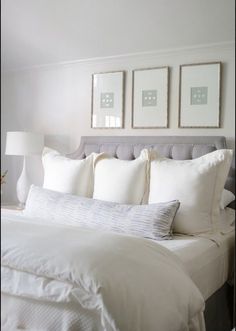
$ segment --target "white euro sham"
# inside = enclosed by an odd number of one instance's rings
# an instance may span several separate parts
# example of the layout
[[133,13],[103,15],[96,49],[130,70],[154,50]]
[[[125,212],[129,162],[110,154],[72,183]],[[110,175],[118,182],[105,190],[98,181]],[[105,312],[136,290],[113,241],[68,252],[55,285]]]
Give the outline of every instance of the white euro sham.
[[104,155],[96,160],[94,172],[94,187],[93,198],[96,199],[126,204],[140,204],[144,202],[145,193],[147,192],[149,157],[149,151],[145,149],[141,151],[140,156],[134,160],[122,160],[111,157],[108,155]]
[[93,191],[93,163],[95,158],[97,154],[93,153],[85,159],[79,160],[75,160],[65,157],[55,150],[45,147],[43,151],[42,160],[44,171],[44,178],[43,187],[46,189],[53,190],[64,193],[69,193],[74,194],[85,197],[92,197]]
[[150,171],[150,182],[149,203],[157,203],[176,199],[180,201],[180,208],[174,222],[174,232],[186,234],[195,234],[207,232],[213,232],[217,231],[219,225],[220,205],[221,196],[228,174],[232,159],[233,150],[218,150],[195,159],[191,160],[174,160],[156,156],[151,162]]

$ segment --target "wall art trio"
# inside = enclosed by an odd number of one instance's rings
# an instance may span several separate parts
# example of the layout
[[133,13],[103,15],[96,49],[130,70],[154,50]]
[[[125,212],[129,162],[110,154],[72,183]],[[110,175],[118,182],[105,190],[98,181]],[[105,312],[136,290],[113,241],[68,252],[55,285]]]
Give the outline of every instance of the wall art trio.
[[[179,72],[179,107],[178,128],[220,128],[221,62],[211,62],[209,63],[201,63],[180,65]],[[143,69],[136,69],[132,71],[132,128],[168,128],[169,124],[168,122],[169,86],[169,66]],[[125,71],[116,71],[110,72],[96,73],[92,75],[92,101],[91,124],[91,128],[124,128],[124,102],[125,80]]]

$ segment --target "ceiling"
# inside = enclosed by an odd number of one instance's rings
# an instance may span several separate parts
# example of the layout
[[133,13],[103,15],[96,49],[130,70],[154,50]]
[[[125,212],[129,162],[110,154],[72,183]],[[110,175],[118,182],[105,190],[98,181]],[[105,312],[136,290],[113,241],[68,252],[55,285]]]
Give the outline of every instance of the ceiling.
[[16,69],[54,63],[140,52],[157,51],[172,48],[184,47],[193,45],[234,41],[234,12],[235,0],[91,0],[1,0],[2,10],[2,70]]

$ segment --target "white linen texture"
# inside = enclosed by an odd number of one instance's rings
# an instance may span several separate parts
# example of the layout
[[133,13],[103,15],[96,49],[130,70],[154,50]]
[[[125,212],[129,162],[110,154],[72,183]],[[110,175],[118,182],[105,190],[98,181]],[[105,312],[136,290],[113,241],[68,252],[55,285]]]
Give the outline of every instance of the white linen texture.
[[44,170],[44,179],[43,186],[44,188],[61,192],[75,194],[81,196],[88,197],[92,197],[94,184],[93,179],[93,165],[95,158],[99,154],[93,153],[86,158],[81,160],[75,160],[65,157],[55,150],[45,147],[43,151],[42,157],[42,161]]
[[[72,227],[53,224],[35,224],[26,219],[22,221],[13,221],[5,218],[2,222],[2,241],[1,260],[3,277],[2,292],[13,296],[31,298],[38,302],[46,301],[60,303],[77,302],[78,314],[81,306],[85,309],[97,312],[100,316],[101,323],[105,331],[154,331],[158,330],[179,331],[204,331],[204,320],[203,316],[204,300],[200,292],[194,284],[177,256],[156,242],[146,239],[76,227]],[[27,281],[31,286],[22,288],[22,283]]]
[[214,151],[196,159],[188,160],[177,160],[169,159],[153,155],[150,168],[150,180],[149,203],[157,203],[176,199],[180,201],[180,207],[175,219],[173,231],[178,233],[189,234],[197,234],[206,232],[213,233],[217,231],[220,221],[220,203],[221,197],[230,167],[232,160],[233,150],[222,149]]
[[[19,296],[13,296],[6,293],[2,293],[1,298],[2,302],[1,321],[1,331],[19,331],[19,325],[24,326],[24,330],[31,331],[104,331],[104,329],[101,325],[99,313],[84,308],[80,306],[78,308],[78,302],[61,303],[44,301]],[[45,282],[45,278],[41,281]],[[35,283],[31,284],[35,286]]]
[[126,204],[142,204],[148,189],[147,185],[149,173],[148,171],[149,167],[149,152],[147,149],[143,149],[139,157],[134,160],[123,160],[117,159],[105,154],[97,158],[94,171],[94,187],[93,198],[108,201]]
[[179,207],[179,203],[177,200],[149,205],[127,205],[87,198],[80,197],[73,195],[48,190],[32,185],[25,205],[24,215],[28,217],[36,217],[46,221],[45,222],[87,227],[98,230],[102,230],[128,234],[156,240],[170,239],[172,234],[172,224],[177,211]]

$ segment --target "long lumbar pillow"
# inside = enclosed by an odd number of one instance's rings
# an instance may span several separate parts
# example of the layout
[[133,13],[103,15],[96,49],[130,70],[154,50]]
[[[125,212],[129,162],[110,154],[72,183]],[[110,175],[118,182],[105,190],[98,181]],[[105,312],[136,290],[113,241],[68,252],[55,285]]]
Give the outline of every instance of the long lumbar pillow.
[[180,204],[177,200],[149,205],[126,205],[110,202],[80,197],[73,195],[61,193],[45,189],[32,185],[29,193],[24,212],[25,216],[39,219],[48,223],[54,223],[67,225],[87,227],[100,230],[111,231],[157,240],[171,239],[173,221]]
[[232,150],[218,150],[195,159],[191,160],[175,160],[163,158],[158,156],[151,161],[150,172],[150,182],[149,203],[157,203],[177,199],[180,201],[181,205],[174,223],[174,232],[189,234],[194,234],[206,232],[214,232],[218,228],[220,213],[220,200],[232,160]]
[[93,179],[93,163],[97,155],[98,154],[93,153],[85,159],[79,160],[75,160],[65,157],[55,150],[45,147],[43,151],[42,157],[42,161],[44,170],[44,178],[43,187],[47,189],[53,190],[64,193],[69,193],[74,194],[85,197],[92,197],[94,184]]

